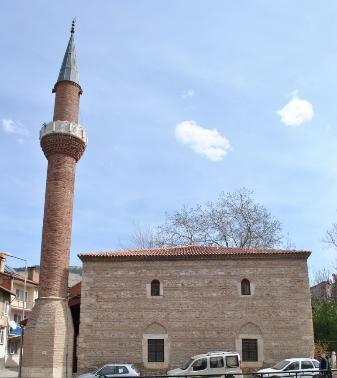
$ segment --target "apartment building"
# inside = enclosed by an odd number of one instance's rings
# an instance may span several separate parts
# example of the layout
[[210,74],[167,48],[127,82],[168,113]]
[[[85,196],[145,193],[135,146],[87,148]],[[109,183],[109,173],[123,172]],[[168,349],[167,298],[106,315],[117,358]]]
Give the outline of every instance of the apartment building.
[[20,322],[24,319],[28,318],[38,295],[38,285],[39,277],[37,267],[28,267],[27,272],[19,273],[5,265],[7,253],[0,253],[0,367],[14,367],[19,365],[19,359],[21,332]]
[[8,335],[8,348],[6,360],[6,367],[14,367],[19,365],[19,357],[20,347],[21,331],[20,322],[26,318],[28,318],[38,295],[38,272],[36,267],[27,267],[27,275],[25,278],[25,274],[19,274],[15,272],[4,272],[11,276],[12,282],[11,280],[12,285],[11,289],[12,293],[8,317],[9,325],[10,325]]

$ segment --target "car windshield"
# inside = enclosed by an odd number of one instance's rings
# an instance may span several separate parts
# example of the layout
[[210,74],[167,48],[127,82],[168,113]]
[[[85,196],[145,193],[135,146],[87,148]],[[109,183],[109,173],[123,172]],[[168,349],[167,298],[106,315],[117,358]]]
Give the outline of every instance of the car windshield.
[[109,374],[115,374],[115,367],[113,366],[105,366],[103,367],[96,372],[97,377],[98,376],[101,376]]
[[194,360],[192,358],[190,359],[185,363],[183,365],[181,368],[182,370],[186,370],[191,364]]
[[280,362],[273,366],[272,369],[278,370],[282,370],[284,367],[288,365],[290,361],[288,360],[284,360]]

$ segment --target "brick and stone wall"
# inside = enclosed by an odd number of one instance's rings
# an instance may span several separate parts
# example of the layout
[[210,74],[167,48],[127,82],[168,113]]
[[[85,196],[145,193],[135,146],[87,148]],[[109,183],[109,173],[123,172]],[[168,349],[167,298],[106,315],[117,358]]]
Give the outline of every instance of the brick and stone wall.
[[[253,368],[268,365],[287,357],[310,357],[313,353],[313,332],[307,266],[306,258],[279,257],[245,258],[226,257],[221,259],[198,259],[147,261],[114,261],[104,258],[84,262],[82,288],[80,333],[78,343],[78,361],[80,371],[89,370],[104,363],[123,362],[134,363],[142,369],[151,367],[143,363],[146,356],[146,338],[150,335],[162,335],[165,340],[165,363],[152,367],[164,370],[180,366],[186,360],[193,355],[214,350],[241,350],[241,338],[257,338],[259,346],[259,362],[245,365]],[[153,279],[158,279],[162,286],[162,295],[158,297],[148,297],[148,286]],[[241,281],[244,277],[251,282],[252,296],[241,296]]]

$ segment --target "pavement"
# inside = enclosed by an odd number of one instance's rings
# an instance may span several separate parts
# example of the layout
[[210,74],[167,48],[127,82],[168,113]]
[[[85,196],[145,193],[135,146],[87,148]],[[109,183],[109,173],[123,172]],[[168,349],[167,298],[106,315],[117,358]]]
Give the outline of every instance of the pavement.
[[18,375],[18,368],[3,368],[5,369],[0,369],[0,378],[10,378],[17,377]]

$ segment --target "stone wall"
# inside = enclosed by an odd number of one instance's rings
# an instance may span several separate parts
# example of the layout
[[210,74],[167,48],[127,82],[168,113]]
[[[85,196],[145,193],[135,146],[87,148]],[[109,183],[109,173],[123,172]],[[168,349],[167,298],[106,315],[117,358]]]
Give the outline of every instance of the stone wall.
[[[256,338],[258,342],[258,362],[245,363],[244,366],[253,368],[268,365],[287,357],[308,357],[313,355],[313,329],[306,258],[275,257],[247,258],[195,259],[156,261],[113,261],[105,259],[84,262],[82,288],[80,333],[78,341],[78,361],[80,371],[89,370],[105,363],[122,362],[135,363],[141,370],[155,368],[163,371],[179,366],[192,355],[216,350],[241,350],[241,338]],[[165,363],[144,364],[147,356],[146,339],[158,335],[165,339]],[[158,279],[162,286],[162,296],[152,297],[148,295],[148,286],[153,279]],[[252,296],[241,296],[241,281],[244,277],[251,282]]]

